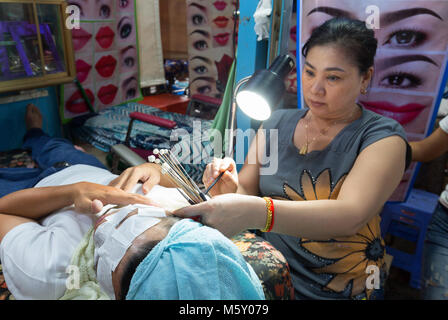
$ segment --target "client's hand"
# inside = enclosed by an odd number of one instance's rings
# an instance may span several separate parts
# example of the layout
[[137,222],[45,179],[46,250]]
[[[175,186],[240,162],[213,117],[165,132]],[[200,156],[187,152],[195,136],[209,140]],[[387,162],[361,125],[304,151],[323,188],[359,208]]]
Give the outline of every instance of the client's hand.
[[212,196],[229,193],[236,193],[238,186],[238,174],[236,168],[236,164],[232,158],[227,157],[223,159],[214,158],[212,162],[208,164],[204,172],[202,179],[204,185],[207,189],[219,175],[220,173],[225,172],[221,178],[212,188],[208,193]]
[[143,183],[142,188],[143,193],[146,194],[155,186],[153,185],[159,184],[161,177],[160,170],[157,165],[150,163],[146,163],[133,167],[128,168],[120,174],[121,175],[109,183],[109,186],[115,187],[123,190],[127,192],[131,191],[135,185],[139,182]]
[[196,205],[189,206],[174,211],[168,214],[184,218],[190,218],[198,216],[203,224],[217,229],[227,237],[231,237],[242,231],[249,229],[260,229],[264,227],[266,222],[266,205],[264,200],[260,197],[243,195],[234,194],[226,194],[217,196],[209,200]]
[[106,186],[88,182],[80,182],[72,185],[73,187],[73,201],[76,211],[86,213],[97,213],[101,211],[104,205],[109,204],[125,205],[130,204],[141,204],[154,205],[151,200],[141,195],[128,193],[120,189],[114,187]]

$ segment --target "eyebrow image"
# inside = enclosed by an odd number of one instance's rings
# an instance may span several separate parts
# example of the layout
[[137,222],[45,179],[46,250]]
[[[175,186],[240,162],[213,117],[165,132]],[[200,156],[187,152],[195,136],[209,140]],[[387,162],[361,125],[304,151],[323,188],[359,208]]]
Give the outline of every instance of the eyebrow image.
[[416,15],[427,14],[431,15],[443,21],[443,20],[438,14],[431,10],[426,8],[409,8],[411,9],[406,9],[383,14],[380,19],[380,24],[386,26],[396,22]]
[[355,18],[349,11],[343,10],[338,8],[321,6],[322,7],[317,7],[311,10],[307,15],[308,16],[314,13],[320,12],[323,13],[330,15],[334,17],[345,17],[354,19]]
[[200,5],[196,3],[192,3],[188,5],[191,6],[192,6],[197,8],[204,12],[208,11],[206,10],[208,9],[204,6]]
[[206,37],[207,38],[211,37],[210,36],[210,35],[207,31],[201,30],[195,30],[189,34],[191,35],[195,33],[198,33]]
[[433,64],[438,67],[440,66],[433,60],[426,56],[422,55],[407,55],[405,56],[398,56],[380,60],[377,65],[379,70],[381,70],[389,68],[389,67],[409,62],[418,61],[422,61],[427,62]]
[[215,82],[215,79],[211,77],[198,77],[194,79],[191,83],[191,84],[198,80],[204,80],[210,82]]
[[[345,70],[341,68],[335,67],[329,67],[331,68],[326,68],[325,71],[338,71],[345,72]],[[309,66],[311,68],[315,70],[316,68],[308,62],[305,62],[305,64]]]
[[199,56],[195,56],[191,58],[190,61],[194,61],[192,60],[197,59],[207,63],[207,64],[211,64],[211,60],[205,57]]
[[122,83],[122,86],[123,88],[127,86],[130,82],[135,81],[133,80],[137,81],[136,77],[131,77],[127,79]]
[[135,48],[133,45],[130,45],[126,47],[121,50],[120,52],[123,54],[129,50]]
[[127,20],[131,21],[130,17],[126,16],[124,16],[119,22],[117,28],[119,30],[121,26],[124,21],[124,20],[129,19]]

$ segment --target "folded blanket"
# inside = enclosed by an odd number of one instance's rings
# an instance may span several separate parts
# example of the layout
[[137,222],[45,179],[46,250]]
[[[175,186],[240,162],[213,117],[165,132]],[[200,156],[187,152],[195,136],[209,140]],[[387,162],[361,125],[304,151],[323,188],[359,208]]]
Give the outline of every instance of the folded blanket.
[[250,265],[246,262],[236,246],[227,238],[215,229],[203,225],[188,219],[183,219],[173,225],[166,237],[154,247],[145,259],[141,262],[132,278],[129,290],[126,299],[131,300],[178,300],[255,300],[266,299],[259,279]]
[[96,278],[96,272],[94,264],[94,248],[93,233],[94,231],[93,226],[86,234],[72,256],[71,265],[77,267],[79,271],[79,288],[67,289],[64,295],[59,300],[110,300],[108,296],[101,290]]

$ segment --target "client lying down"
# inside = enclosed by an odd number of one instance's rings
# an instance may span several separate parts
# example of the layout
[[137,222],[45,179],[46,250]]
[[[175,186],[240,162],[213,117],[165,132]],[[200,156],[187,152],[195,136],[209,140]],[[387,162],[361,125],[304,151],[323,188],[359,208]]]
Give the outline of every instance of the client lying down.
[[[104,169],[85,165],[73,165],[43,179],[33,188],[14,192],[0,199],[0,257],[6,282],[15,299],[226,299],[264,299],[264,293],[259,279],[233,243],[219,232],[192,220],[166,216],[165,210],[171,211],[189,204],[174,188],[167,188],[157,185],[144,197],[139,184],[133,190],[136,194],[130,194],[106,185],[117,176]],[[92,214],[87,206],[94,199],[104,199],[103,203],[116,203],[120,206],[105,205],[99,214]],[[107,200],[108,195],[113,197],[113,202]]]

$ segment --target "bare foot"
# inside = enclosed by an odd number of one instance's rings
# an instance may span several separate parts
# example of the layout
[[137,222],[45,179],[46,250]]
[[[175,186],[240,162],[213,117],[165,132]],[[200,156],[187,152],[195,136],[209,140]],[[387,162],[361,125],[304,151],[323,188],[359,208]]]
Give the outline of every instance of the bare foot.
[[28,104],[27,107],[25,118],[26,126],[27,130],[31,129],[32,128],[42,128],[42,126],[43,120],[42,115],[38,107],[33,104]]

